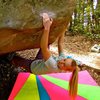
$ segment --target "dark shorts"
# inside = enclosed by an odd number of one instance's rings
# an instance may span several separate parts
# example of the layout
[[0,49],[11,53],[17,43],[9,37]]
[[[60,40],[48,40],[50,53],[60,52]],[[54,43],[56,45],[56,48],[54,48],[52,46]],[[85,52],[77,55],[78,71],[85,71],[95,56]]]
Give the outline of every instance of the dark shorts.
[[30,67],[31,63],[35,60],[44,58],[42,56],[42,54],[41,49],[40,49],[37,54],[34,60],[27,59],[17,56],[15,56],[13,60],[12,59],[13,64],[19,67],[23,67],[25,69],[29,72],[31,72]]

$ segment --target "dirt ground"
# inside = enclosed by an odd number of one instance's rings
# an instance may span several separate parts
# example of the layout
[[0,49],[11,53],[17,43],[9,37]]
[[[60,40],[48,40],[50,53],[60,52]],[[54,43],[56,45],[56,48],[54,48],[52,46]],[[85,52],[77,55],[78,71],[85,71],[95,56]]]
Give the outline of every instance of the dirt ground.
[[91,67],[98,69],[100,69],[100,53],[92,52],[91,51],[91,47],[95,45],[96,44],[100,44],[100,40],[93,40],[95,41],[87,39],[86,37],[81,35],[76,35],[78,36],[66,36],[65,39],[65,47],[64,48],[66,53],[68,53],[70,55],[75,56],[75,58],[79,60],[83,63]]
[[[77,60],[81,61],[81,62],[86,65],[82,66],[81,70],[88,70],[88,71],[98,84],[99,86],[100,84],[100,53],[92,52],[91,51],[91,47],[95,44],[100,44],[100,41],[98,40],[91,40],[87,38],[84,36],[80,35],[76,35],[72,36],[67,35],[65,36],[64,45],[64,52],[66,55],[70,55],[71,56]],[[35,56],[38,51],[38,49],[30,49],[32,50],[27,50],[19,52],[17,52],[17,54],[25,58],[32,59],[34,59]],[[50,49],[53,53],[51,54],[57,55],[57,42],[53,43],[50,47]]]

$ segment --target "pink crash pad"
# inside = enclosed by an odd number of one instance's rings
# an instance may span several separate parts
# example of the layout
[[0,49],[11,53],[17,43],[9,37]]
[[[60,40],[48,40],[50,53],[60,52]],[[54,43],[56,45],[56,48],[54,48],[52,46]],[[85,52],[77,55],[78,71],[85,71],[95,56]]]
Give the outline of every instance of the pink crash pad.
[[14,100],[14,98],[23,86],[26,81],[28,78],[30,74],[31,73],[24,73],[22,72],[18,74],[16,81],[13,88],[10,96],[8,100]]
[[[70,100],[70,98],[68,94],[68,91],[52,83],[48,81],[44,78],[42,76],[38,76],[42,84],[46,90],[50,97],[50,100],[63,100],[61,99],[66,100]],[[77,95],[76,100],[88,100],[80,96],[78,96]]]
[[[79,80],[78,80],[80,84],[85,84],[97,86],[97,84],[87,71],[85,70],[86,71],[81,71],[78,73],[79,77]],[[67,81],[70,79],[71,73],[55,73],[53,74],[47,74],[47,75],[57,78],[64,80],[68,80]]]
[[[40,75],[38,76],[42,84],[48,93],[51,99],[52,100],[61,100],[63,95],[64,98],[67,98],[69,100],[69,99],[68,95],[65,94],[68,94],[68,91],[56,85],[55,85],[51,82],[50,82]],[[15,98],[16,96],[23,86],[24,84],[27,80],[30,75],[30,73],[19,73],[19,74],[16,80],[15,84],[13,88],[10,96],[8,100],[14,100],[14,96]],[[97,85],[96,83],[87,71],[80,71],[79,74],[79,83],[84,84],[92,85],[96,86]],[[70,77],[71,73],[56,73],[52,74],[46,74],[46,76],[49,76],[57,78],[62,80],[66,80],[68,81]],[[78,95],[76,100],[86,100],[86,99],[80,96],[79,97]],[[55,94],[52,94],[52,90],[54,93]],[[67,99],[62,99],[65,100]]]

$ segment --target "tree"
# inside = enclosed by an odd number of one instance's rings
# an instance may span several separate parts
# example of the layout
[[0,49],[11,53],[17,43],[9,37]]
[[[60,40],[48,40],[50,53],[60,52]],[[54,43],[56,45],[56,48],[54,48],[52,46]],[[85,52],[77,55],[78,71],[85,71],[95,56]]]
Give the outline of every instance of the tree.
[[71,24],[70,29],[72,32],[84,34],[90,37],[95,38],[100,38],[100,28],[99,30],[100,24],[100,17],[99,19],[100,13],[100,0],[97,0],[97,4],[98,5],[93,5],[96,4],[96,1],[94,0],[77,0],[77,3],[76,8],[73,15]]

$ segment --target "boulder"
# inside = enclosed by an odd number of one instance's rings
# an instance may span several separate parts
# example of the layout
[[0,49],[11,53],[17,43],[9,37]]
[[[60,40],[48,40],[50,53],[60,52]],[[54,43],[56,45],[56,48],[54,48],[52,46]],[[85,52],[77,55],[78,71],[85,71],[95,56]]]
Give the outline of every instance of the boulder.
[[75,1],[77,0],[0,0],[0,55],[2,54],[9,53],[15,51],[29,49],[35,48],[39,48],[40,46],[40,41],[43,30],[42,17],[42,13],[48,13],[48,14],[52,19],[53,17],[53,23],[51,27],[49,41],[49,43],[53,43],[62,32],[65,31],[73,13],[73,11],[75,7]]

